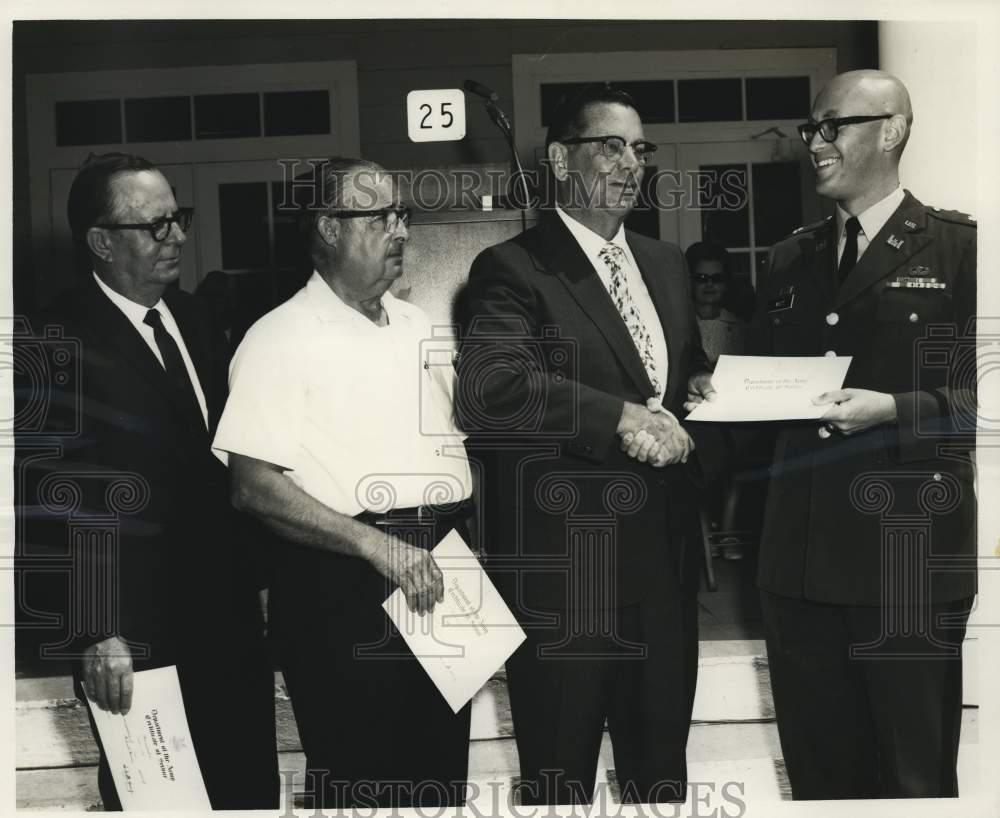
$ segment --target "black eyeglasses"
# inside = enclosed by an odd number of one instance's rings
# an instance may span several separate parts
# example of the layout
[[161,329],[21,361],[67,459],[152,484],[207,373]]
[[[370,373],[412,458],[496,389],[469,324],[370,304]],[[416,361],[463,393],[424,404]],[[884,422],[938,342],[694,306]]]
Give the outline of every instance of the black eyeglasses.
[[845,125],[856,124],[888,119],[894,116],[894,114],[854,116],[827,119],[817,122],[808,122],[798,126],[798,131],[804,143],[808,146],[817,132],[825,142],[830,143],[834,142],[838,136],[839,128]]
[[567,145],[591,143],[600,143],[601,153],[610,160],[617,161],[623,157],[626,146],[630,146],[639,162],[645,163],[652,154],[656,152],[658,146],[654,143],[640,140],[630,144],[623,137],[612,135],[604,136],[578,137],[555,140]]
[[105,229],[121,230],[123,229],[144,230],[148,231],[153,240],[157,242],[162,242],[169,236],[173,224],[177,224],[181,231],[185,233],[191,228],[194,208],[179,208],[173,215],[164,217],[148,223],[115,224],[105,223],[100,223],[93,226]]
[[373,219],[377,217],[382,219],[385,232],[389,234],[394,233],[400,223],[405,227],[409,226],[412,213],[409,207],[402,205],[397,205],[379,209],[363,210],[329,210],[328,215],[340,218],[361,218],[368,217]]
[[702,284],[711,282],[716,284],[725,282],[727,277],[724,273],[719,273],[711,274],[702,273],[698,274],[692,274],[692,280],[697,283]]

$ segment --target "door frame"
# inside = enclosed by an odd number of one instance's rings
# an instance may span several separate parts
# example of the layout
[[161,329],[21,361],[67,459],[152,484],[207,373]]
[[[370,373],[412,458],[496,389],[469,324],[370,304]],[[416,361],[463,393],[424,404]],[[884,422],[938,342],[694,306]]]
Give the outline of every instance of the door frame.
[[[350,60],[335,61],[188,67],[178,68],[32,74],[25,76],[26,90],[32,240],[34,267],[38,274],[36,292],[49,294],[64,287],[72,272],[53,269],[52,247],[69,234],[64,207],[52,202],[51,169],[79,167],[89,154],[120,150],[137,153],[157,165],[195,165],[212,162],[250,160],[274,160],[280,157],[313,157],[360,154],[359,112],[356,61]],[[331,134],[295,136],[264,136],[243,138],[67,146],[56,145],[55,106],[56,101],[220,93],[322,90],[329,90]]]

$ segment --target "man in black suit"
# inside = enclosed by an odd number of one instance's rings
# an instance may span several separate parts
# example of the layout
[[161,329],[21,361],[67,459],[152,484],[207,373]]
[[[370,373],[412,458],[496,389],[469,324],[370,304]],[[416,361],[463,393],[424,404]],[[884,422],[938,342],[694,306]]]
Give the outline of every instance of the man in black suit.
[[[956,770],[962,706],[962,644],[975,588],[976,504],[971,456],[976,424],[974,317],[976,306],[976,224],[969,216],[923,205],[899,185],[898,162],[911,131],[912,114],[907,90],[897,78],[879,71],[856,71],[837,76],[816,98],[810,120],[799,129],[812,155],[818,193],[837,202],[836,216],[798,230],[773,248],[754,328],[759,354],[853,356],[843,389],[815,397],[816,404],[830,405],[822,426],[800,422],[779,425],[759,558],[759,578],[779,736],[795,799],[957,796]],[[711,391],[703,377],[691,385],[694,401]]]
[[546,139],[559,204],[537,227],[478,255],[458,309],[462,330],[457,411],[473,442],[472,451],[487,463],[480,492],[487,509],[485,548],[493,574],[529,637],[506,665],[520,765],[522,803],[589,803],[594,789],[599,749],[606,720],[614,746],[615,771],[625,802],[684,800],[686,788],[686,746],[697,672],[696,595],[699,564],[695,489],[685,466],[694,444],[671,412],[679,409],[689,375],[707,369],[691,304],[687,269],[679,248],[624,230],[623,222],[636,201],[645,163],[656,146],[647,142],[632,98],[606,86],[595,86],[560,105]]
[[[75,680],[102,709],[125,714],[130,708],[136,671],[176,664],[194,746],[213,808],[252,809],[275,808],[278,802],[272,674],[262,646],[260,607],[246,567],[245,543],[232,542],[227,472],[211,453],[210,441],[225,399],[227,360],[202,304],[174,287],[192,211],[178,208],[168,180],[146,160],[125,153],[91,157],[77,175],[69,194],[68,213],[73,235],[90,260],[92,272],[42,320],[77,342],[80,396],[55,394],[54,408],[73,406],[79,396],[80,418],[67,420],[67,429],[78,425],[78,434],[66,436],[62,459],[41,463],[44,473],[38,477],[39,502],[53,513],[69,517],[70,532],[83,519],[116,518],[111,540],[73,541],[74,565],[67,646],[76,659]],[[106,809],[122,809],[102,747],[98,786]],[[77,501],[73,509],[60,504],[58,486],[73,484]]]

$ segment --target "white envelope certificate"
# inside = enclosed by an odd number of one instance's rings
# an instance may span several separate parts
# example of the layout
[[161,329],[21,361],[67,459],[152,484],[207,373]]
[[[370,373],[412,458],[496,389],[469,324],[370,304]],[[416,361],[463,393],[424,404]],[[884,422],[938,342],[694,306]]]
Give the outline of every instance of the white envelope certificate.
[[459,534],[453,529],[431,552],[444,577],[444,601],[437,603],[431,613],[421,616],[410,611],[401,590],[397,588],[382,605],[420,663],[454,712],[458,712],[476,693],[524,640],[525,634],[478,561]]
[[702,403],[688,414],[687,420],[725,422],[817,419],[829,410],[830,405],[814,406],[811,401],[823,393],[841,388],[852,360],[851,356],[835,357],[782,357],[721,355],[711,380],[718,395],[714,401]]
[[132,706],[126,716],[99,709],[91,699],[91,710],[105,750],[123,810],[210,810],[211,806],[191,739],[175,665],[135,673]]

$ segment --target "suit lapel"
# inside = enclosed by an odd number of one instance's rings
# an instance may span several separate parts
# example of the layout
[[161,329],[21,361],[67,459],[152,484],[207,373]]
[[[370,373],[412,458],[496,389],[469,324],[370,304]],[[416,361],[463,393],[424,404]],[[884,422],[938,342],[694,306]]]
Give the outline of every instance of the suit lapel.
[[170,385],[162,367],[136,328],[121,311],[100,290],[93,280],[89,279],[82,292],[81,303],[83,318],[106,343],[108,347],[141,377],[163,393],[164,397],[172,398]]
[[654,390],[631,336],[603,283],[573,236],[554,214],[543,222],[538,249],[542,271],[554,274],[564,285],[574,299],[603,335],[624,369],[641,393],[651,396]]
[[[160,363],[136,328],[121,311],[108,299],[91,278],[84,286],[81,296],[81,305],[84,319],[105,342],[109,349],[140,377],[160,393],[167,402],[183,411],[182,399],[176,392]],[[168,303],[175,318],[181,326],[172,303]],[[189,342],[185,334],[185,346]]]
[[891,216],[876,236],[871,239],[868,247],[838,292],[833,305],[835,309],[850,301],[879,281],[893,274],[895,270],[915,254],[925,248],[933,240],[924,233],[926,220],[923,205],[908,192],[902,203]]

